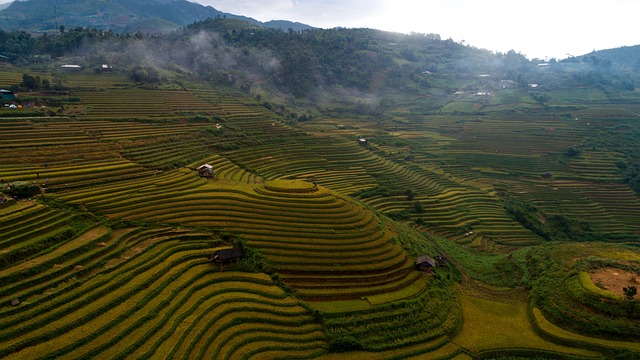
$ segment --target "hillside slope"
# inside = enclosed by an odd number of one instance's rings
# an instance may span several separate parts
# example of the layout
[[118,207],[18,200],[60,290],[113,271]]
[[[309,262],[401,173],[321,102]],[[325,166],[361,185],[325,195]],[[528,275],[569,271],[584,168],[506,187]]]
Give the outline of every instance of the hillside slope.
[[[622,295],[640,282],[640,196],[640,98],[632,78],[580,61],[536,64],[515,53],[494,54],[426,34],[400,35],[365,29],[294,32],[275,31],[235,19],[216,19],[198,23],[167,36],[123,35],[79,28],[36,39],[23,32],[1,33],[0,52],[12,55],[0,72],[0,83],[18,96],[0,108],[0,326],[0,356],[19,359],[105,357],[358,359],[539,357],[593,359],[639,358],[639,301]],[[228,263],[213,262],[214,252],[240,246],[244,257]],[[201,178],[196,168],[209,163],[214,175]],[[71,71],[61,69],[62,64],[80,64]]]
[[[0,23],[3,30],[19,29],[34,32],[57,32],[60,25],[68,28],[83,27],[120,32],[139,32],[154,34],[168,32],[195,22],[204,20],[208,18],[229,18],[240,19],[255,24],[262,24],[258,21],[244,16],[230,14],[219,11],[210,6],[205,6],[186,0],[141,0],[125,1],[121,0],[107,1],[97,1],[75,0],[53,3],[43,0],[14,1],[4,9],[0,9]],[[311,28],[307,25],[284,21],[263,24],[268,27],[288,29],[290,27],[298,30]],[[165,25],[153,25],[153,21],[164,21]]]

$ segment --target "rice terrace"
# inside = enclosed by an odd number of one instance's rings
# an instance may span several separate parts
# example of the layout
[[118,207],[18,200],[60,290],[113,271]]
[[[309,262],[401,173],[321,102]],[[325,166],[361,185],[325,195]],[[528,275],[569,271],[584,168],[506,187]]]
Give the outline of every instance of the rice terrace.
[[[0,110],[0,359],[82,358],[295,359],[640,359],[640,297],[633,292],[640,282],[640,92],[622,76],[586,74],[585,61],[554,62],[544,67],[511,54],[495,54],[426,35],[403,35],[356,29],[291,32],[264,30],[228,18],[191,25],[175,38],[123,36],[110,39],[114,44],[167,43],[183,47],[182,37],[218,31],[215,54],[260,70],[251,74],[232,67],[222,69],[200,66],[157,61],[153,66],[127,64],[126,50],[107,52],[105,48],[73,49],[40,62],[0,62],[0,86],[15,94]],[[320,60],[321,47],[331,43],[337,55],[345,45],[357,47],[347,56]],[[281,59],[282,71],[259,66],[265,53]],[[85,43],[96,36],[78,28],[50,38],[83,34]],[[68,71],[59,65],[81,63],[83,69]],[[362,58],[378,63],[366,69]]]

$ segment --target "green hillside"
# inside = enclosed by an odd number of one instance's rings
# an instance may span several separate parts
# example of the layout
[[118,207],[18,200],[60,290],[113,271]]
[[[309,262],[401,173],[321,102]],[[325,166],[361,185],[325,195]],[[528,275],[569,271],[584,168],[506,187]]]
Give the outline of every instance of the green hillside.
[[[633,87],[634,78],[601,71],[577,59],[540,66],[515,53],[495,54],[427,34],[399,35],[364,29],[344,29],[280,32],[229,19],[200,22],[169,35],[149,37],[106,34],[80,28],[43,39],[7,32],[0,52],[11,56],[0,68],[0,88],[12,90],[18,98],[0,109],[0,358],[131,358],[300,359],[419,359],[522,358],[631,359],[640,355],[640,304],[629,291],[640,282],[639,96]],[[230,247],[240,248],[243,256],[231,262],[212,261]],[[200,177],[198,166],[211,164],[213,177]],[[63,64],[81,64],[79,71],[62,70]]]
[[139,0],[125,1],[119,0],[103,1],[69,0],[55,3],[41,0],[26,0],[24,1],[14,1],[0,6],[0,29],[7,31],[18,29],[29,33],[50,34],[79,27],[87,27],[120,33],[133,33],[154,34],[167,33],[192,23],[210,18],[228,18],[238,19],[276,29],[293,29],[300,30],[311,29],[308,25],[286,21],[274,21],[263,23],[248,17],[221,12],[210,6],[205,6],[195,2],[179,0]]

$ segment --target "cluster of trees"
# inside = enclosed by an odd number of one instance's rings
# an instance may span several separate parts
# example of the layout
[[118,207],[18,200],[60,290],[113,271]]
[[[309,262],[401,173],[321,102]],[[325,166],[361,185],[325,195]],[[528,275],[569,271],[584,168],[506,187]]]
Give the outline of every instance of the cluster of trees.
[[254,26],[230,30],[225,27],[225,20],[212,19],[190,26],[188,30],[195,33],[203,31],[220,33],[227,44],[235,48],[243,48],[245,57],[252,53],[268,52],[276,58],[279,65],[271,75],[271,80],[279,87],[298,97],[307,96],[315,87],[337,85],[367,91],[371,89],[371,83],[374,78],[393,70],[397,67],[390,52],[385,49],[385,39],[381,36],[382,32],[366,29],[349,29],[311,30],[299,32],[291,31],[287,32]]
[[16,185],[12,185],[2,189],[2,192],[13,197],[17,199],[22,199],[32,197],[41,193],[41,191],[39,187],[35,185],[27,184],[18,184]]
[[144,65],[135,65],[130,71],[129,75],[131,79],[137,82],[148,83],[158,83],[163,81],[164,79],[160,74],[158,70],[152,66]]
[[94,29],[78,27],[67,30],[61,25],[59,33],[44,34],[37,36],[32,35],[24,31],[14,31],[6,32],[0,29],[0,54],[14,62],[20,64],[32,64],[47,60],[53,57],[58,57],[65,56],[83,47],[100,42],[115,41],[123,41],[134,38],[142,38],[142,34],[117,34],[111,31],[102,31]]
[[[541,238],[547,240],[575,241],[577,242],[603,240],[594,234],[589,223],[581,220],[570,218],[557,214],[544,214],[534,206],[526,202],[513,198],[506,198],[503,203],[506,211],[512,218]],[[545,219],[544,223],[541,218]]]
[[618,162],[617,167],[622,170],[623,174],[623,181],[629,185],[636,193],[640,195],[640,162],[634,162],[628,165],[623,162]]
[[22,77],[22,81],[19,86],[27,90],[41,90],[39,89],[47,90],[51,89],[51,85],[49,79],[43,79],[39,76],[33,76],[29,74],[24,73]]

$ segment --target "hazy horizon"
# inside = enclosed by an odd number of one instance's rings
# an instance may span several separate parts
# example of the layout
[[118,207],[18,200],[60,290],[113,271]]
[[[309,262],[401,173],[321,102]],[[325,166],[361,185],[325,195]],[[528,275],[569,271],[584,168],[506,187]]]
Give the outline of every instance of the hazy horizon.
[[221,11],[252,17],[260,21],[279,20],[295,21],[322,28],[345,27],[364,27],[404,33],[437,33],[444,39],[451,38],[456,41],[498,52],[516,51],[530,58],[562,58],[586,54],[592,51],[640,44],[640,36],[635,29],[635,15],[640,12],[640,3],[629,0],[614,0],[605,2],[597,0],[572,0],[560,1],[542,0],[524,3],[505,0],[486,0],[481,2],[470,0],[438,0],[432,1],[396,0],[268,0],[259,2],[247,0],[195,0],[204,5],[209,5]]

